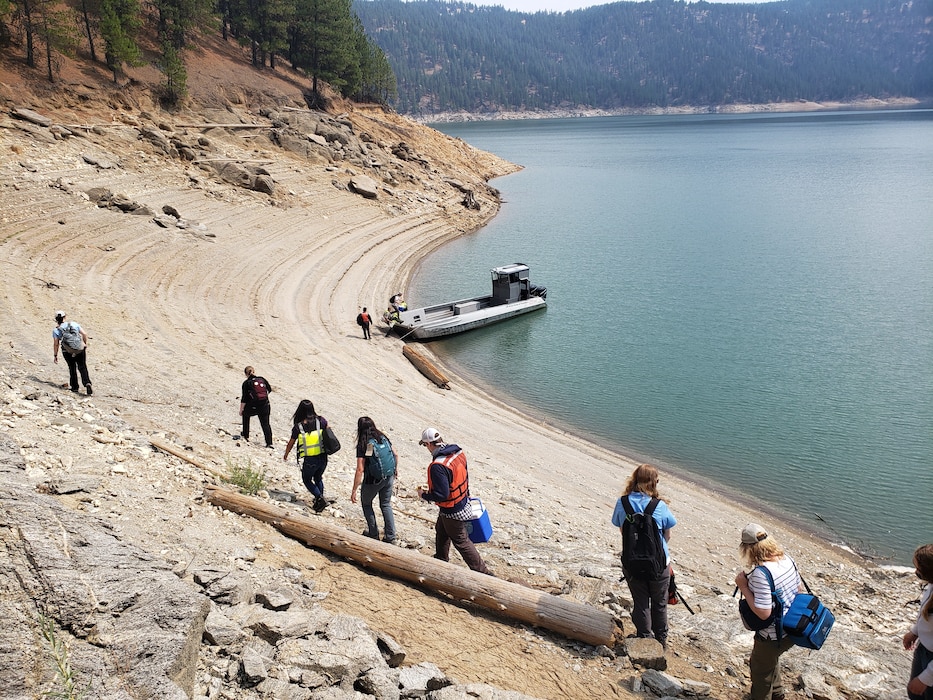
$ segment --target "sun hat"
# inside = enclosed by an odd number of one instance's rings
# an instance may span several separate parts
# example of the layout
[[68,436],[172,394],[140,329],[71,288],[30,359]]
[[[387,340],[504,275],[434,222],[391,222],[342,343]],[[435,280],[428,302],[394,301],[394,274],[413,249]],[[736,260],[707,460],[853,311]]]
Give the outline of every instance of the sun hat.
[[424,445],[441,441],[441,436],[438,430],[433,428],[427,428],[423,430],[419,444]]
[[755,544],[767,538],[768,534],[764,527],[755,523],[749,523],[743,528],[741,535],[741,542],[744,544]]
[[55,318],[58,322],[59,321],[66,317],[66,313],[62,310],[56,311]]

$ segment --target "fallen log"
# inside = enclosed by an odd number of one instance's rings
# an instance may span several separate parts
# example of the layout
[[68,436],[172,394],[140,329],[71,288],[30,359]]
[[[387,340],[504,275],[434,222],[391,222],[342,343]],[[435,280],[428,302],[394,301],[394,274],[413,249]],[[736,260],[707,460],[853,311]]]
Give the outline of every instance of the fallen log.
[[226,479],[228,475],[209,466],[189,455],[181,448],[159,439],[151,437],[149,441],[154,447],[179,458],[219,478]]
[[469,601],[500,616],[541,627],[592,645],[612,645],[619,630],[609,612],[480,573],[366,537],[331,524],[321,518],[292,515],[282,507],[217,486],[207,485],[204,490],[206,501],[239,514],[245,514],[270,524],[282,532],[311,546],[331,552],[395,577],[444,594],[458,600]]
[[445,389],[450,389],[449,380],[440,371],[436,366],[411,346],[407,345],[403,347],[403,355],[425,376],[439,387]]

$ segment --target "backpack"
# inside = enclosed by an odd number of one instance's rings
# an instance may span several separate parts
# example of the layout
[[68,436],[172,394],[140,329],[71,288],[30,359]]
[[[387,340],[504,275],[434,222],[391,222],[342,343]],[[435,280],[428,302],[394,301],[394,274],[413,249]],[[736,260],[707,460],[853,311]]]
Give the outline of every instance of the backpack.
[[77,355],[85,349],[85,342],[84,344],[79,329],[70,321],[58,327],[61,332],[61,341],[62,349],[73,355]]
[[360,313],[356,318],[356,322],[358,326],[363,326],[364,324],[362,313]]
[[[779,640],[785,635],[791,639],[795,645],[811,649],[820,649],[834,624],[835,618],[831,611],[813,594],[805,580],[801,578],[807,593],[797,593],[788,609],[783,613],[779,602],[775,609],[779,612],[775,615],[777,635]],[[777,599],[773,578],[767,567],[761,566],[769,583],[773,596]]]
[[382,440],[378,442],[370,438],[369,442],[373,447],[373,452],[372,456],[365,460],[365,465],[366,475],[372,483],[378,483],[396,473],[396,459],[391,447],[389,440],[384,435]]
[[621,500],[626,516],[622,526],[623,549],[621,557],[622,565],[627,575],[640,580],[659,580],[667,569],[666,557],[659,528],[653,517],[653,513],[659,503],[659,499],[653,497],[643,513],[636,513],[626,495]]
[[253,399],[256,403],[262,403],[268,399],[268,390],[266,381],[261,377],[252,376],[250,380],[251,382],[250,392]]

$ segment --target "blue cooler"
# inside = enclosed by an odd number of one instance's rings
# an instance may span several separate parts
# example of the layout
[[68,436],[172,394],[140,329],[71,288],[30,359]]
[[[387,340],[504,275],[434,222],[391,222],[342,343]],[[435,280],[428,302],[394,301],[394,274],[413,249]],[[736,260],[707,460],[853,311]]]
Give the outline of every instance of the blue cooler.
[[492,532],[492,528],[488,514],[480,498],[469,498],[470,506],[472,510],[472,518],[465,523],[467,532],[470,540],[475,543],[485,543],[491,538]]

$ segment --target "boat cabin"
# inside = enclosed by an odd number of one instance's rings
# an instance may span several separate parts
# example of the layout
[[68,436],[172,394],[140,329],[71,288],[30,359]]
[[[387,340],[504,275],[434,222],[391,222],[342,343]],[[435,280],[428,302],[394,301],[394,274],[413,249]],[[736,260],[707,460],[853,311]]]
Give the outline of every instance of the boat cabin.
[[531,294],[531,285],[529,279],[529,266],[522,264],[516,263],[498,267],[492,269],[492,305],[496,305],[512,303],[529,298]]

